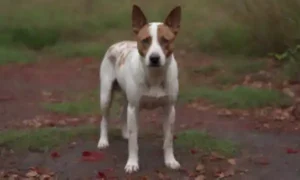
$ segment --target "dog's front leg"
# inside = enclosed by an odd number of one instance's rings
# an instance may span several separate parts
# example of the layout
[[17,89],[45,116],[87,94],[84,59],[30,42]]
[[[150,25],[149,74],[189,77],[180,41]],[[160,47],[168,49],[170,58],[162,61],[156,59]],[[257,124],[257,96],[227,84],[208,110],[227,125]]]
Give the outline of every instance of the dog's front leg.
[[170,168],[172,169],[176,169],[180,168],[180,166],[179,162],[175,159],[173,147],[173,134],[175,119],[175,108],[173,104],[171,104],[165,107],[166,117],[166,118],[164,122],[164,142],[163,146],[164,152],[164,157],[165,165]]
[[128,159],[125,167],[125,171],[128,173],[131,173],[139,170],[138,160],[138,123],[137,125],[138,106],[132,105],[129,103],[127,107],[127,117],[128,137]]

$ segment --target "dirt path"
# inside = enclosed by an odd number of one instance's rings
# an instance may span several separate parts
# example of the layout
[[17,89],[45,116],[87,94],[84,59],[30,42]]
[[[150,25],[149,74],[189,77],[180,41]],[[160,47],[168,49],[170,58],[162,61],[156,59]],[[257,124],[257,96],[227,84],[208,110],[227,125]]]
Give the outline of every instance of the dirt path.
[[[85,92],[98,87],[98,62],[87,59],[77,59],[79,60],[55,62],[47,61],[31,65],[9,66],[0,67],[0,130],[8,128],[21,128],[24,120],[34,118],[38,115],[49,116],[56,121],[66,117],[46,112],[41,108],[41,103],[48,101],[45,96],[48,90],[53,93],[56,100],[67,98],[66,94],[71,93]],[[228,118],[217,115],[215,111],[198,111],[183,105],[178,105],[176,128],[179,131],[191,128],[205,130],[213,136],[225,138],[241,144],[241,151],[237,158],[238,168],[249,170],[241,176],[239,172],[229,179],[239,179],[252,180],[261,179],[268,180],[276,179],[293,180],[300,179],[300,155],[292,153],[293,149],[300,149],[298,134],[284,133],[260,132],[255,130],[255,122],[251,119],[240,119],[236,117]],[[101,162],[81,162],[80,158],[82,151],[96,151],[96,140],[88,142],[78,142],[76,146],[70,148],[66,146],[59,149],[61,157],[54,160],[47,154],[31,152],[25,155],[15,154],[1,158],[0,169],[10,169],[15,168],[25,171],[30,167],[46,167],[58,173],[60,179],[79,179],[88,178],[92,179],[96,176],[98,171],[108,171],[113,170],[113,172],[105,172],[121,179],[125,176],[123,169],[126,158],[127,144],[125,140],[115,139],[107,150],[103,151],[105,155]],[[184,179],[189,176],[186,171],[170,171],[164,168],[162,159],[161,144],[161,138],[156,136],[148,138],[142,136],[140,142],[141,171],[133,177],[147,176],[151,179],[158,179],[160,174],[157,170],[174,179]],[[176,147],[176,153],[185,170],[194,171],[197,164],[201,161],[202,153],[192,154],[188,148]],[[140,125],[148,130],[161,128],[161,122],[157,120],[161,112],[148,112],[144,111],[140,117],[144,117]],[[79,117],[81,123],[86,123],[87,117]],[[112,126],[118,126],[119,120],[112,120]],[[99,118],[92,122],[99,124]],[[218,166],[213,164],[211,170]],[[214,179],[212,175],[207,179]]]

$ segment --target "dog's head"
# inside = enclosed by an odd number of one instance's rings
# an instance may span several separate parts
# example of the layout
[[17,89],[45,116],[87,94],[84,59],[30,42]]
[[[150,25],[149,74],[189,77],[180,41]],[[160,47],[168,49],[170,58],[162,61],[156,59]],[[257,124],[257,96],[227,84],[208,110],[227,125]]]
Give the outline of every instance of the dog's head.
[[148,23],[147,19],[141,9],[137,5],[133,5],[132,14],[132,27],[137,41],[139,54],[143,57],[145,65],[151,67],[160,67],[164,66],[167,62],[168,58],[172,55],[174,48],[174,41],[177,35],[180,28],[181,12],[181,7],[179,6],[175,7],[168,15],[164,22],[160,23]]

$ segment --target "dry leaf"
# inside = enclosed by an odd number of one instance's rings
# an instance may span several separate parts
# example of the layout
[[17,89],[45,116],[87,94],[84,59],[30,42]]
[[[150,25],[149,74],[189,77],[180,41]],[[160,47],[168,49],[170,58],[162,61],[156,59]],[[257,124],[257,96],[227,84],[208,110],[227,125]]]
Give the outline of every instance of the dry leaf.
[[157,172],[158,178],[162,180],[166,179],[165,178],[165,175],[162,173],[161,172]]
[[229,164],[230,163],[232,165],[236,165],[236,160],[232,158],[227,160]]
[[17,174],[13,174],[9,176],[8,179],[9,180],[17,180],[19,176]]
[[206,179],[204,175],[200,175],[198,176],[193,180],[205,180]]
[[32,171],[32,170],[26,173],[27,178],[28,177],[34,177],[38,176],[38,173],[36,171]]
[[225,159],[225,157],[215,152],[211,152],[211,160],[218,160]]
[[233,168],[229,168],[226,172],[225,170],[224,176],[226,177],[233,176],[235,174],[235,170]]
[[284,88],[282,91],[282,92],[292,98],[295,97],[295,93],[289,88]]
[[51,175],[44,174],[40,176],[40,180],[53,180],[53,177],[49,176]]
[[199,163],[196,167],[196,171],[201,172],[203,172],[205,167],[204,166],[203,164]]

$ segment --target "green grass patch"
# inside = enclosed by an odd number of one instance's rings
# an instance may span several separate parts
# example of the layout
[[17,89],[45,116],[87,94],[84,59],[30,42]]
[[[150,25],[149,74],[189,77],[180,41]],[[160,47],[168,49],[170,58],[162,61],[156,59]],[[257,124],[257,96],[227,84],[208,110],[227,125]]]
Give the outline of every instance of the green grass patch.
[[90,42],[80,42],[78,43],[60,43],[48,49],[47,51],[56,55],[56,56],[69,57],[67,58],[76,57],[93,57],[101,59],[104,54],[108,47],[109,46],[104,46],[104,45],[100,43]]
[[53,103],[48,104],[44,104],[43,107],[47,110],[53,112],[71,115],[80,115],[95,114],[99,114],[100,112],[100,108],[99,103],[91,100],[85,99],[86,100],[82,100],[71,102]]
[[[81,95],[76,101],[65,102],[55,103],[45,103],[41,106],[48,111],[58,113],[70,115],[92,115],[99,114],[101,113],[98,95],[99,91],[97,90],[92,92]],[[112,115],[117,114],[120,109],[120,106],[122,101],[122,97],[120,94],[116,94],[112,103],[111,112]],[[73,95],[77,97],[77,94]]]
[[256,61],[248,59],[240,58],[242,59],[238,59],[230,60],[229,61],[228,65],[230,70],[235,74],[244,75],[242,74],[254,73],[264,69],[266,67],[267,63],[266,61]]
[[250,87],[239,86],[229,90],[220,90],[218,89],[201,87],[197,88],[192,88],[180,94],[179,99],[182,101],[190,101],[194,100],[198,98],[203,98],[220,107],[231,108],[238,108],[242,109],[253,108],[258,108],[270,106],[286,106],[291,103],[291,99],[282,93],[275,90],[250,88]]
[[203,150],[207,152],[211,152],[212,151],[220,153],[223,155],[228,156],[233,156],[238,150],[238,145],[228,140],[220,139],[215,138],[208,135],[207,133],[194,130],[190,130],[179,133],[175,136],[177,137],[175,141],[176,145],[183,146],[191,148],[198,148]]
[[11,148],[15,150],[31,150],[46,151],[58,146],[67,142],[71,142],[74,138],[78,138],[87,139],[98,134],[99,128],[92,126],[79,126],[81,127],[69,128],[45,128],[30,130],[12,130],[2,131],[0,134],[0,145],[7,148]]
[[7,47],[0,46],[0,65],[11,63],[26,63],[33,62],[37,59],[36,58],[33,53],[27,51],[19,48]]
[[[82,140],[88,140],[99,135],[99,128],[95,126],[91,125],[82,126],[69,128],[55,128],[57,127],[49,128],[45,128],[26,130],[8,130],[0,132],[0,147],[10,148],[16,151],[30,150],[37,151],[48,151],[54,148],[79,139]],[[110,133],[110,137],[115,138],[121,138],[119,132],[115,129],[111,129],[109,133]]]
[[238,77],[236,75],[228,74],[219,74],[214,77],[214,82],[221,85],[228,85],[236,83],[238,81]]

